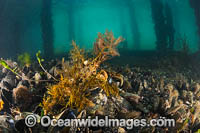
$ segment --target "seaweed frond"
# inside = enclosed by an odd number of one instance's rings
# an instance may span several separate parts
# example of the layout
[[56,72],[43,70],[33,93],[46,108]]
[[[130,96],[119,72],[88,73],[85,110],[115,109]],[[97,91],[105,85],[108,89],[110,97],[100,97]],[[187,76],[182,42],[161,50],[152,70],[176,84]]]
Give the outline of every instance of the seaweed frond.
[[112,31],[109,32],[107,29],[105,33],[106,34],[98,33],[98,38],[97,38],[95,43],[94,44],[94,51],[95,55],[99,55],[99,53],[102,53],[102,59],[103,61],[115,56],[119,56],[120,55],[116,48],[120,42],[121,43],[124,39],[121,37],[115,38]]
[[36,53],[36,57],[39,64],[42,69],[46,74],[51,76],[56,82],[58,80],[53,76],[43,67],[42,62],[45,60],[41,58],[41,51],[39,51]]
[[17,59],[21,66],[25,66],[23,65],[27,66],[30,66],[31,64],[31,58],[30,53],[29,55],[26,51],[25,53],[21,54],[17,57]]
[[[60,72],[61,77],[58,83],[49,86],[48,89],[47,94],[44,98],[42,104],[45,114],[56,114],[60,112],[64,109],[69,107],[74,109],[78,109],[79,111],[88,107],[93,107],[94,103],[90,100],[91,96],[91,91],[95,88],[101,88],[107,95],[118,96],[118,89],[117,84],[113,83],[108,83],[108,76],[107,72],[99,67],[101,63],[110,57],[114,56],[119,55],[115,47],[122,41],[121,37],[117,39],[114,38],[112,32],[107,32],[104,34],[99,34],[96,44],[96,48],[93,51],[97,53],[95,57],[87,58],[85,57],[84,50],[79,48],[73,40],[72,42],[73,48],[70,52],[70,63],[62,61],[62,69]],[[105,43],[98,44],[100,40]],[[99,50],[95,50],[97,48]]]
[[3,108],[4,103],[3,100],[0,100],[0,112]]
[[0,65],[1,65],[5,68],[9,70],[16,75],[20,77],[23,77],[16,71],[17,67],[15,68],[14,69],[9,66],[5,60],[1,59],[0,60]]

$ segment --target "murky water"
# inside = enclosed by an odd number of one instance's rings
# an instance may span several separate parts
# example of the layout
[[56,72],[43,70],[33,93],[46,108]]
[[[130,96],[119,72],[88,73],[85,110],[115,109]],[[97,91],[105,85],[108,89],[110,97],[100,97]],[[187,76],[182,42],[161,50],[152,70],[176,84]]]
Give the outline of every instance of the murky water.
[[199,35],[199,18],[198,7],[193,6],[195,1],[196,0],[175,0],[171,1],[165,0],[103,0],[72,0],[74,1],[66,0],[46,0],[42,1],[38,0],[26,1],[1,0],[0,5],[0,41],[1,49],[0,55],[3,57],[11,57],[26,52],[34,55],[39,50],[43,51],[45,54],[52,55],[61,54],[69,51],[71,41],[74,40],[82,47],[88,49],[92,49],[92,47],[98,32],[104,33],[106,29],[112,30],[115,36],[123,36],[126,40],[118,47],[130,50],[154,50],[167,49],[180,50],[182,46],[181,45],[180,40],[187,39],[187,43],[191,51],[193,52],[198,50]]

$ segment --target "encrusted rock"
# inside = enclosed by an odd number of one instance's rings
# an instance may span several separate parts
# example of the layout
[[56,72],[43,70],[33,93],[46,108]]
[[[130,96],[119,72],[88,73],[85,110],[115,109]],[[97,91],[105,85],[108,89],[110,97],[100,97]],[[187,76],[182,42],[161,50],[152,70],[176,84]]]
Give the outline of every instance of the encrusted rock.
[[0,118],[0,132],[5,133],[15,132],[14,125],[14,120],[9,116],[5,115],[1,115]]
[[13,74],[8,74],[6,77],[1,80],[1,82],[0,87],[4,87],[10,90],[12,90],[15,86],[16,88],[17,83],[16,76]]
[[18,107],[22,110],[27,110],[30,105],[32,101],[32,96],[27,87],[23,86],[19,86],[19,87],[13,89],[13,95],[14,103],[18,105]]

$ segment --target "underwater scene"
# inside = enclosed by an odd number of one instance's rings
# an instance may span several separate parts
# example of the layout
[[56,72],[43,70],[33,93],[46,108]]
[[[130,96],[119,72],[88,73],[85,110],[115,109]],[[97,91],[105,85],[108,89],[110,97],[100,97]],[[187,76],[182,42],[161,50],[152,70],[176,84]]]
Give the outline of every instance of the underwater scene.
[[0,0],[0,122],[0,132],[10,133],[14,132],[25,133],[86,133],[164,133],[200,133],[200,0],[28,0]]

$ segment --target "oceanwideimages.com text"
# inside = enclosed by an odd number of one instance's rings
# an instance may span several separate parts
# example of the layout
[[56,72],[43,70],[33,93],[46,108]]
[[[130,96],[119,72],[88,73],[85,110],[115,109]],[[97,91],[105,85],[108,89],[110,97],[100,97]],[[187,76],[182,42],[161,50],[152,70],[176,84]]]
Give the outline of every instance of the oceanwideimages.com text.
[[[90,117],[92,116],[88,116],[88,118],[84,119],[52,119],[48,116],[43,116],[40,120],[39,119],[40,123],[43,127],[53,126],[64,127],[62,126],[69,127],[124,127],[128,129],[132,129],[135,127],[141,127],[151,126],[166,127],[175,127],[175,120],[173,119],[166,119],[165,117],[161,117],[158,119],[152,119],[149,121],[148,121],[145,119],[112,119],[107,116],[106,115],[104,119],[100,118],[97,116],[94,118]],[[34,115],[29,115],[25,118],[25,122],[27,126],[31,127],[35,126],[38,120],[37,119]]]

